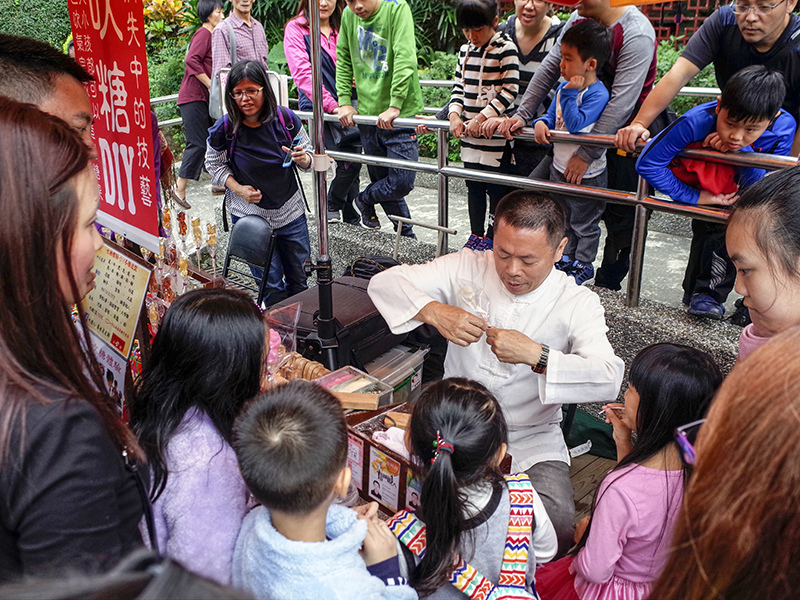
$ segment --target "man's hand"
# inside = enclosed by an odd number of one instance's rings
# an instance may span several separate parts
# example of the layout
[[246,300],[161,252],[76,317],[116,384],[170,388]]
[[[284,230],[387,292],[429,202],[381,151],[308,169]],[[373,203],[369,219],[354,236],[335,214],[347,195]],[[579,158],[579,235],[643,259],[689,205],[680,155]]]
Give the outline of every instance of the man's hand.
[[564,172],[564,176],[568,183],[579,185],[585,173],[588,168],[589,164],[579,157],[576,152],[570,159]]
[[450,127],[450,131],[453,136],[457,138],[461,138],[464,136],[464,132],[465,128],[460,116],[456,113],[452,113],[449,115]]
[[727,194],[713,194],[707,190],[701,190],[699,199],[697,203],[699,205],[722,206],[728,206],[734,203],[738,198],[738,192],[735,192]]
[[550,144],[550,129],[544,121],[536,121],[534,125],[534,129],[535,141],[540,144]]
[[511,117],[503,122],[500,126],[499,129],[500,132],[505,138],[510,140],[517,131],[525,126],[523,120],[517,117]]
[[507,118],[505,117],[490,117],[484,121],[481,125],[480,131],[480,135],[490,140],[494,135],[494,134]]
[[572,77],[571,77],[569,82],[565,85],[565,89],[580,89],[584,86],[585,82],[585,77],[577,75]]
[[491,327],[486,331],[486,340],[499,361],[512,364],[526,364],[531,366],[537,364],[542,350],[542,346],[517,330],[502,329]]
[[714,131],[705,138],[703,142],[703,146],[711,148],[720,152],[727,152],[731,150],[728,145],[722,141],[718,133]]
[[393,122],[400,114],[400,109],[395,107],[390,107],[378,115],[377,127],[383,129],[394,129]]
[[360,552],[366,566],[370,566],[380,563],[397,555],[396,539],[385,522],[380,520],[376,515],[366,519],[368,527],[362,550]]
[[482,336],[487,327],[483,319],[458,307],[448,305],[433,301],[429,303],[416,315],[415,319],[434,326],[446,339],[460,346],[466,346],[479,340]]
[[616,147],[623,151],[630,152],[636,151],[636,145],[638,140],[647,141],[650,136],[648,129],[637,122],[633,122],[629,126],[625,127],[618,131],[615,137],[615,143]]
[[342,126],[347,127],[356,125],[352,117],[357,114],[357,110],[351,105],[341,105],[338,109],[337,115]]
[[[415,129],[417,134],[420,135],[432,133],[425,124],[418,124]],[[423,114],[417,114],[414,118],[420,119],[431,120],[435,120],[435,116]]]

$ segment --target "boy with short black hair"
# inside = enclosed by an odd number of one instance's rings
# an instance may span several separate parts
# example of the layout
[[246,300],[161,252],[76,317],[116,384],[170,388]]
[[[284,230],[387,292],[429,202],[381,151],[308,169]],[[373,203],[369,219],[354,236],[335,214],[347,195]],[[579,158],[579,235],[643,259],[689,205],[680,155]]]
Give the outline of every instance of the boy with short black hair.
[[417,595],[400,576],[395,539],[386,525],[377,518],[334,503],[337,498],[346,495],[351,477],[347,461],[347,430],[341,405],[332,394],[317,384],[296,380],[259,395],[245,409],[236,424],[233,443],[242,475],[252,494],[263,505],[254,509],[244,520],[235,549],[233,563],[233,583],[260,598],[283,599],[297,598],[336,599],[362,598],[416,600]]
[[[749,185],[766,175],[764,169],[744,168],[677,156],[684,149],[710,147],[722,152],[739,151],[789,155],[796,130],[795,118],[782,108],[785,92],[783,75],[758,64],[741,70],[729,79],[720,97],[692,108],[661,132],[647,144],[636,163],[637,172],[659,191],[670,196],[674,201],[690,204],[728,206],[736,200],[741,186]],[[725,225],[693,219],[692,223],[693,235],[689,259],[683,283],[684,303],[689,305],[688,313],[698,316],[721,319],[724,314],[724,303],[733,286],[735,269],[725,250]]]
[[[545,115],[533,122],[536,141],[541,144],[550,143],[550,129],[566,131],[572,134],[590,133],[609,100],[609,91],[596,76],[611,52],[611,32],[607,27],[591,19],[585,19],[566,30],[561,40],[561,75],[565,80],[557,89],[555,98]],[[596,258],[600,236],[599,223],[605,208],[605,202],[579,197],[553,195],[564,207],[567,217],[567,243],[561,260],[555,266],[574,278],[579,286],[593,278],[594,272],[593,262]],[[604,188],[607,182],[605,153],[591,163],[582,178],[573,180],[564,175],[569,161],[579,148],[579,144],[554,144],[550,180],[556,182],[566,182]]]
[[[353,114],[378,115],[378,125],[358,125],[365,155],[417,161],[418,157],[417,133],[412,128],[395,128],[393,123],[396,118],[413,117],[424,110],[419,83],[414,25],[410,8],[405,0],[346,0],[347,6],[343,13],[337,44],[336,84],[339,101],[338,116],[343,126],[354,126]],[[370,229],[381,228],[374,209],[380,203],[387,215],[411,217],[404,197],[414,188],[415,172],[391,167],[368,166],[371,183],[355,197],[354,204],[361,214],[361,226]],[[410,224],[402,224],[403,236],[415,238]],[[353,83],[358,95],[358,111],[353,105]]]

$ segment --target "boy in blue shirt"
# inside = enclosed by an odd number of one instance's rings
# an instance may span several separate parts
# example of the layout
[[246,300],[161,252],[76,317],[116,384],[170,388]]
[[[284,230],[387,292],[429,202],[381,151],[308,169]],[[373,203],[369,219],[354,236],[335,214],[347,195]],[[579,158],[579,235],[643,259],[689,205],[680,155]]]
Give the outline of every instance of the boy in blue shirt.
[[[766,173],[763,169],[737,167],[676,156],[685,148],[711,147],[722,152],[742,151],[789,155],[796,129],[795,119],[781,107],[785,93],[785,83],[781,74],[760,65],[745,68],[733,75],[727,83],[720,98],[694,107],[657,135],[643,150],[636,164],[637,172],[659,191],[668,195],[675,201],[690,204],[727,206],[735,202],[740,188],[761,179]],[[725,250],[725,225],[692,219],[693,235],[689,260],[683,282],[684,303],[689,304],[688,313],[698,316],[721,319],[724,314],[724,303],[735,282],[735,269]]]
[[341,403],[322,386],[304,380],[294,380],[256,396],[241,413],[236,423],[233,443],[242,477],[259,504],[244,519],[235,548],[232,567],[232,584],[248,591],[256,598],[284,599],[309,598],[320,600],[417,600],[417,595],[401,575],[395,539],[385,523],[377,518],[377,504],[360,507],[358,512],[335,502],[347,494],[352,472],[347,465],[348,433]]
[[[550,143],[550,131],[554,129],[576,134],[590,132],[609,100],[609,92],[602,82],[598,80],[597,73],[609,56],[611,49],[611,34],[609,29],[594,20],[585,19],[566,31],[561,40],[561,75],[565,81],[557,89],[555,98],[545,115],[534,122],[535,140],[541,144]],[[605,202],[584,198],[554,195],[555,199],[564,206],[567,217],[567,242],[562,259],[555,266],[574,278],[578,286],[588,281],[594,276],[593,262],[596,258],[600,236],[599,222],[605,209]],[[550,180],[556,182],[566,182],[604,188],[607,184],[606,161],[605,154],[590,164],[581,181],[572,181],[564,175],[570,159],[579,148],[577,144],[554,144]]]

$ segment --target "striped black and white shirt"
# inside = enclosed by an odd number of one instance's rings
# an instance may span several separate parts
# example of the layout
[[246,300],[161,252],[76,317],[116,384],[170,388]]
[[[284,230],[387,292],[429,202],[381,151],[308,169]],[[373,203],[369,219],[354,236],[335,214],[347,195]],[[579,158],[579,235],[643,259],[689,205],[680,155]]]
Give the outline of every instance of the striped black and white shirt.
[[[551,25],[543,37],[529,53],[525,54],[520,50],[515,28],[516,16],[512,15],[506,22],[500,24],[499,30],[507,35],[515,45],[519,63],[519,88],[518,97],[521,98],[534,74],[544,59],[557,42],[562,32],[565,23],[560,21],[555,17],[544,17],[550,19]],[[548,96],[538,109],[536,118],[544,115],[555,95],[556,83]]]
[[[479,48],[468,42],[460,48],[459,61],[449,107],[449,114],[459,114],[466,122],[481,113],[487,118],[501,116],[514,107],[519,85],[519,65],[516,45],[504,34],[498,31],[487,44]],[[499,166],[506,143],[504,138],[463,138],[461,144],[461,156],[463,161],[492,166]]]

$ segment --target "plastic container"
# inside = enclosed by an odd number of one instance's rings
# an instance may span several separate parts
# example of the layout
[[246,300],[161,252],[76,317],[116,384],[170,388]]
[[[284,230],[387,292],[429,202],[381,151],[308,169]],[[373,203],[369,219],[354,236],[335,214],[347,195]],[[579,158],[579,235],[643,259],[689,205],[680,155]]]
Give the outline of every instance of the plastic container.
[[404,343],[396,346],[369,363],[365,365],[366,372],[394,389],[392,403],[400,403],[404,402],[413,403],[419,396],[421,391],[423,362],[430,349],[426,346],[411,346]]

